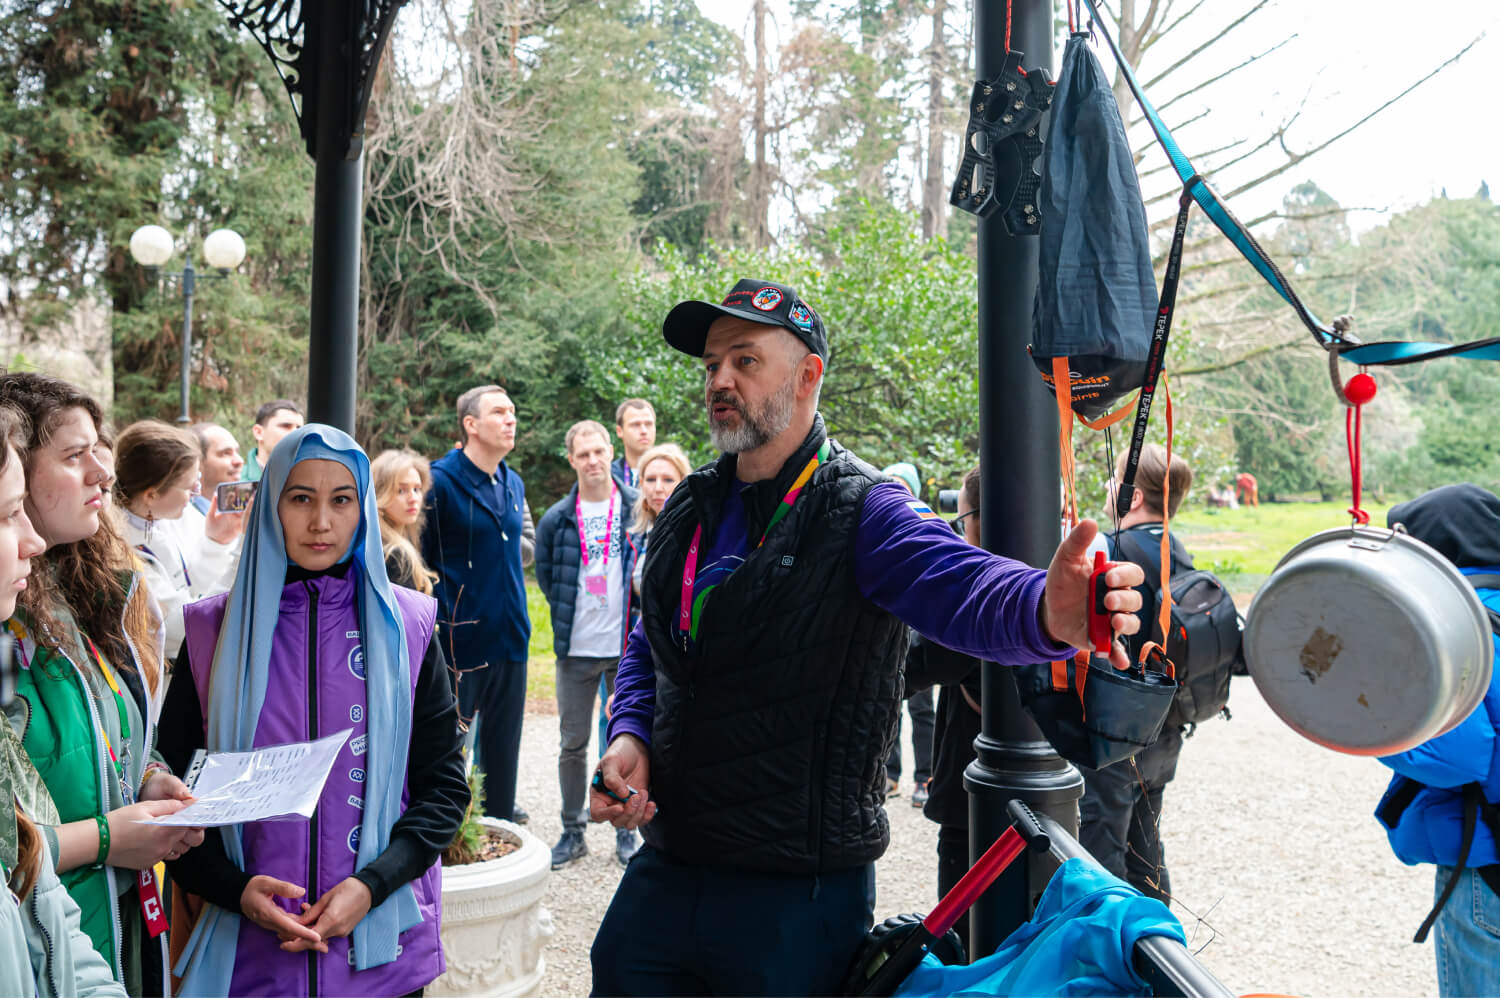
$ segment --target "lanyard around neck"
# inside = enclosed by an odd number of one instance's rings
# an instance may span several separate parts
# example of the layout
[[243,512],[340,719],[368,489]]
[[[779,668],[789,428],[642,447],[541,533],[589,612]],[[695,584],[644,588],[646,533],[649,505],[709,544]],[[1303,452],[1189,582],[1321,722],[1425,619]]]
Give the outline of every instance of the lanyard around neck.
[[[708,586],[694,598],[694,586],[702,537],[701,520],[693,534],[685,561],[678,624],[680,632],[687,638],[696,639],[703,601],[714,586]],[[763,546],[771,530],[789,513],[818,466],[827,460],[831,443],[825,439],[784,496],[771,517],[756,547]]]
[[[118,715],[123,744],[128,746],[131,733],[128,716],[122,693],[112,671],[90,638],[80,633],[89,650],[93,655],[113,695]],[[18,642],[17,651],[23,667],[31,667],[26,655],[24,644],[28,637],[27,631],[18,619],[12,618],[6,623]],[[101,718],[100,732],[118,775],[123,773],[123,767],[114,750]],[[88,692],[86,681],[84,690]]]
[[[102,673],[112,692],[119,718],[122,741],[122,746],[128,746],[131,733],[124,698],[112,671],[90,638],[84,635],[84,640],[99,666]],[[123,762],[114,750],[105,725],[101,717],[100,731],[117,774],[124,786]]]
[[[603,544],[602,564],[604,573],[609,572],[607,567],[611,541],[617,491],[612,481]],[[588,546],[584,524],[581,495],[581,490],[575,497],[575,517],[579,535],[583,573],[587,575],[589,561]]]

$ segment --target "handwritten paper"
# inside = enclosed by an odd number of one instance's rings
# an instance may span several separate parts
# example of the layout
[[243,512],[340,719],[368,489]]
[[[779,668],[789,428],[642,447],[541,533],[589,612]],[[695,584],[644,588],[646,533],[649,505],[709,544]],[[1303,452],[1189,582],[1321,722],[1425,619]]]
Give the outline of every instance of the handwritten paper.
[[194,760],[187,781],[196,801],[174,814],[139,820],[144,824],[165,826],[220,827],[257,821],[304,820],[312,816],[335,759],[353,729],[310,742],[288,744],[245,752],[207,753]]

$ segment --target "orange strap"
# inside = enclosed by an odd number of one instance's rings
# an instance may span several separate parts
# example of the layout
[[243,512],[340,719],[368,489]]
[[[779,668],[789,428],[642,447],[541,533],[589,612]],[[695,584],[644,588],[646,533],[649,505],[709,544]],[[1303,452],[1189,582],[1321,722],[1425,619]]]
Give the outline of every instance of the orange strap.
[[1158,622],[1165,652],[1171,615],[1172,597],[1170,586],[1170,538],[1169,534],[1170,476],[1173,435],[1173,412],[1167,378],[1164,371],[1161,377],[1161,390],[1165,406],[1166,438],[1166,469],[1163,480],[1162,500],[1163,529],[1161,542],[1160,579],[1161,604],[1158,612]]
[[1070,684],[1067,670],[1068,666],[1067,659],[1051,662],[1051,677],[1053,690],[1059,691],[1068,689]]
[[1052,361],[1054,389],[1059,411],[1059,444],[1060,470],[1063,487],[1063,508],[1062,513],[1065,527],[1070,530],[1078,521],[1075,487],[1075,472],[1072,442],[1072,424],[1074,416],[1071,404],[1071,376],[1067,357],[1054,357]]
[[1079,422],[1088,428],[1096,431],[1106,429],[1115,425],[1128,416],[1134,413],[1139,397],[1139,390],[1135,395],[1117,410],[1092,422],[1079,416]]

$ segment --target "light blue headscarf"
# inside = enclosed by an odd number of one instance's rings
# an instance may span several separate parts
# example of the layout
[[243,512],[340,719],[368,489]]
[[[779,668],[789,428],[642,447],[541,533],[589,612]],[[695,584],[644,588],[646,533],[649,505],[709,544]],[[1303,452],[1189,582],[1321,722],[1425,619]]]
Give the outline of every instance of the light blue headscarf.
[[[294,465],[306,460],[332,460],[351,471],[360,497],[361,523],[341,562],[350,560],[357,587],[356,603],[365,661],[369,756],[357,869],[363,868],[388,848],[390,831],[400,814],[411,729],[411,668],[403,624],[385,568],[368,456],[347,433],[324,424],[309,424],[286,435],[273,450],[265,469],[246,533],[236,578],[228,599],[214,657],[206,706],[207,744],[216,751],[251,750],[268,683],[272,642],[289,561],[277,508],[279,498]],[[182,993],[226,995],[231,985],[240,919],[239,913],[208,906],[174,971],[184,977]],[[396,960],[399,933],[423,920],[410,884],[404,884],[354,928],[352,939],[357,970],[367,970]],[[245,862],[240,827],[225,828],[224,841],[229,859],[242,870]]]

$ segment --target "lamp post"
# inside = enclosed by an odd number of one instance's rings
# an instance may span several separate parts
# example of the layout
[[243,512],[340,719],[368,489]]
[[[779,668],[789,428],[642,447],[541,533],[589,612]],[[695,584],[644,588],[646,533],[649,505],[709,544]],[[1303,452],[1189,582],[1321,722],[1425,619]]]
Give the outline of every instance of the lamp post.
[[[1047,565],[1060,537],[1058,430],[1057,409],[1025,354],[1032,327],[1032,306],[1038,279],[1038,248],[1034,236],[1009,235],[999,212],[978,222],[978,291],[982,533],[985,548],[1042,568]],[[1000,665],[985,662],[982,668],[982,733],[975,743],[976,759],[964,773],[970,795],[971,858],[976,859],[1009,825],[1007,802],[1018,798],[1075,835],[1084,783],[1080,773],[1055,752],[1023,707],[1013,675]],[[977,77],[986,80],[999,73],[1012,46],[1026,55],[1025,68],[1053,68],[1052,0],[978,0],[975,6],[975,50]],[[1012,865],[972,908],[970,952],[990,953],[1028,917],[1051,872],[1042,858],[1030,854]],[[1009,190],[1016,170],[1033,168],[1016,160],[999,167],[1010,172],[996,187]]]
[[222,228],[211,232],[202,242],[203,259],[217,272],[199,275],[192,265],[191,252],[187,251],[183,268],[181,272],[163,272],[159,270],[172,255],[175,240],[167,230],[157,225],[144,225],[132,234],[129,244],[130,253],[137,263],[146,269],[149,279],[177,280],[182,291],[183,307],[180,372],[180,412],[176,422],[186,425],[190,422],[190,389],[193,300],[197,278],[224,279],[243,261],[246,249],[242,236],[230,229]]

